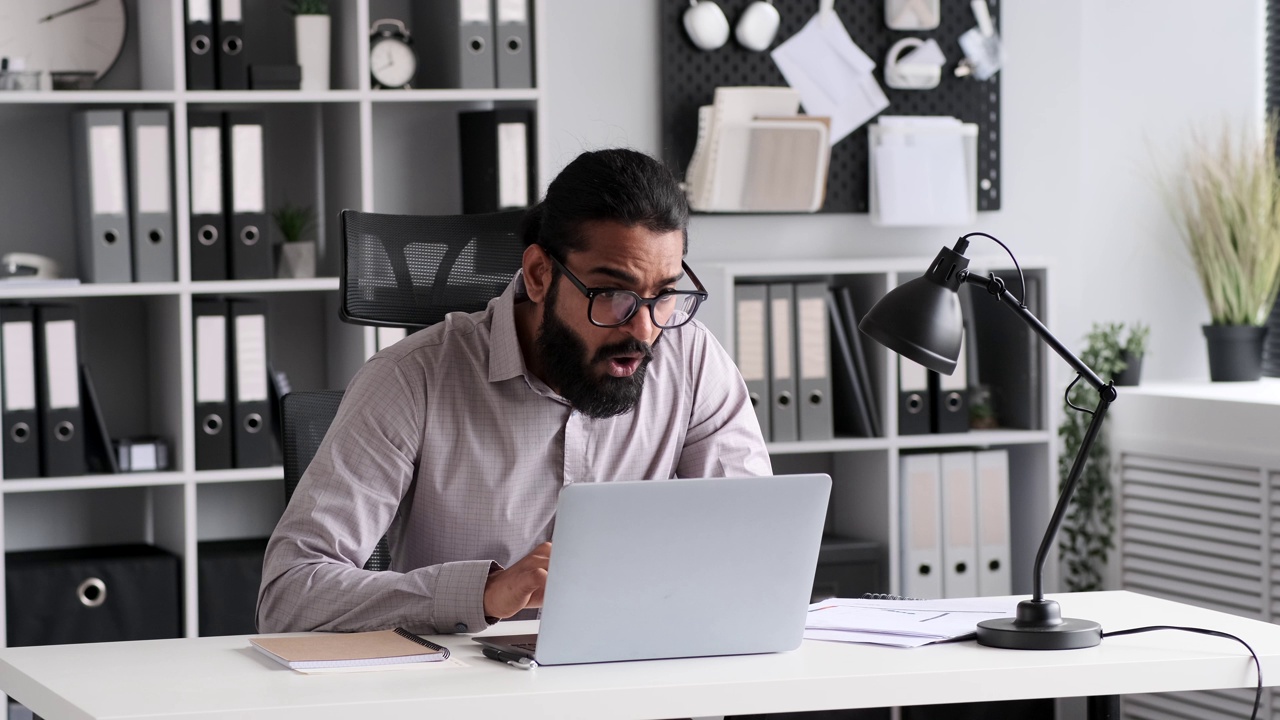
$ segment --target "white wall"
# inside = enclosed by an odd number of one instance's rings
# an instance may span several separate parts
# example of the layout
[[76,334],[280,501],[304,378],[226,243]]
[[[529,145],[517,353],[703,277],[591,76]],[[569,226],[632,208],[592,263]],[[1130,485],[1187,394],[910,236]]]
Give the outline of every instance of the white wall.
[[[1051,327],[1076,349],[1092,321],[1142,319],[1153,326],[1152,352],[1144,370],[1153,379],[1172,379],[1208,375],[1199,327],[1209,316],[1173,228],[1161,206],[1149,168],[1167,159],[1192,122],[1261,116],[1262,0],[1082,0],[1067,2],[1004,0],[1002,14],[1009,66],[1002,72],[1003,210],[981,215],[974,229],[912,230],[872,228],[865,215],[695,217],[691,231],[690,260],[931,254],[964,230],[984,230],[1004,240],[1021,257],[1052,258],[1055,272]],[[624,145],[660,155],[658,2],[654,0],[547,0],[544,58],[548,65],[549,168],[555,173],[583,149]]]

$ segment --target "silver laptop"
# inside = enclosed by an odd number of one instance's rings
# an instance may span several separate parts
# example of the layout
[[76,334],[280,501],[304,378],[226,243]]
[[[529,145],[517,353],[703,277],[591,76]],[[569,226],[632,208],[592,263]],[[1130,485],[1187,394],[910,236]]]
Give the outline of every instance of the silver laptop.
[[832,481],[825,473],[744,478],[685,479],[577,484],[566,487],[559,497],[548,576],[538,635],[476,637],[491,658],[548,665],[792,651],[801,644]]

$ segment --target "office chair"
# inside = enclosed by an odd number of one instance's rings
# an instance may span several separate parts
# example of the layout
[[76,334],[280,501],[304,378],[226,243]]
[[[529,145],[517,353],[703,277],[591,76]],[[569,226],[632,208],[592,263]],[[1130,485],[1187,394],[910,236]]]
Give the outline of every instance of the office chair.
[[[521,266],[524,247],[518,233],[524,210],[461,216],[415,216],[378,214],[346,210],[341,213],[343,240],[340,319],[353,324],[408,328],[411,332],[443,320],[447,312],[478,312],[505,289]],[[343,390],[293,392],[282,397],[279,408],[284,449],[285,494],[287,503],[336,415]],[[390,568],[390,552],[384,536],[364,567],[378,572]]]

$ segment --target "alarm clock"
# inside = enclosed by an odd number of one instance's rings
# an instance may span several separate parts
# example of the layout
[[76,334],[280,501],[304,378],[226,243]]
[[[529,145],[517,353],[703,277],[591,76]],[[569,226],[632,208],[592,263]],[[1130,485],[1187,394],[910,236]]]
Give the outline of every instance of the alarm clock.
[[396,19],[382,19],[374,22],[370,31],[370,70],[374,88],[409,88],[416,71],[417,61],[410,34],[403,22]]

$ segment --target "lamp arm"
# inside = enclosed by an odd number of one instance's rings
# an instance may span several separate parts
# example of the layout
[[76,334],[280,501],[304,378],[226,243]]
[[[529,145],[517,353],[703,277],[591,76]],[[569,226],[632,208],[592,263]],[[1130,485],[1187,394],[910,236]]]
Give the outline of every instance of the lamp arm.
[[1033,603],[1040,603],[1044,600],[1043,585],[1043,568],[1057,533],[1064,519],[1088,458],[1089,451],[1099,433],[1108,408],[1118,395],[1110,382],[1104,383],[1098,375],[1056,338],[1034,314],[1006,288],[1004,282],[993,274],[983,278],[967,271],[962,271],[962,282],[982,287],[1015,313],[1081,377],[1099,393],[1099,401],[1075,458],[1036,556],[1033,574]]
[[[1101,394],[1109,385],[1053,335],[1035,315],[1017,298],[1008,291],[1003,280],[993,275],[984,277],[962,270],[962,282],[982,287],[990,294],[996,296],[999,301],[1012,310],[1051,348],[1064,360],[1087,382]],[[1110,399],[1115,400],[1114,388]]]

